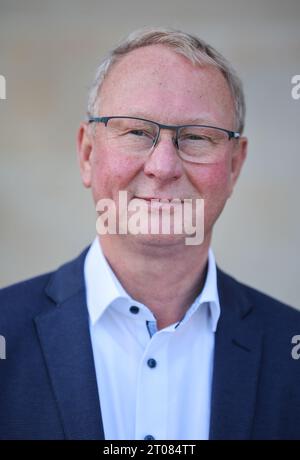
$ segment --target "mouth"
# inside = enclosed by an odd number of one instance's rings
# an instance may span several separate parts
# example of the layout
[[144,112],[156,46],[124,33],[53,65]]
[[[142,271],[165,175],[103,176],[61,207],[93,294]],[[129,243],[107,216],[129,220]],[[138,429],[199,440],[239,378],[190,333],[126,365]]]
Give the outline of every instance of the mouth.
[[163,201],[164,202],[171,202],[174,200],[182,202],[184,201],[183,199],[176,197],[171,198],[169,197],[156,197],[152,196],[150,197],[138,196],[134,196],[134,198],[136,198],[144,200],[150,202],[153,200],[155,200],[155,202],[159,201],[159,202]]

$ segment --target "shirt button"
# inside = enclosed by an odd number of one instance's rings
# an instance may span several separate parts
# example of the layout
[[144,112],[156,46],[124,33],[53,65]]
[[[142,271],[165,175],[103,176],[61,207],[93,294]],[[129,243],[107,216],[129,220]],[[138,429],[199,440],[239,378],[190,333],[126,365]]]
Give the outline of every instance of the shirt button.
[[152,359],[148,359],[147,363],[150,368],[152,368],[156,367],[157,363],[156,360],[151,358]]
[[133,314],[137,314],[139,312],[139,308],[136,306],[131,306],[130,308],[130,312]]
[[144,438],[144,440],[155,440],[155,438],[151,435],[146,435]]

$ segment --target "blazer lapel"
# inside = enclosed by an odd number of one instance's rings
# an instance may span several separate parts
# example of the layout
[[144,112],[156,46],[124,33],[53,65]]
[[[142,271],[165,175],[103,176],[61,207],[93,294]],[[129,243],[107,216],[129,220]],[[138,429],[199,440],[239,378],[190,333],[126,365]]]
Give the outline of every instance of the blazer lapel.
[[78,259],[62,267],[55,273],[46,289],[47,294],[57,304],[35,318],[36,326],[53,390],[59,409],[65,433],[66,439],[104,439],[100,406],[89,331],[88,314],[85,297],[85,292],[83,272],[83,266],[86,250]]
[[262,328],[259,322],[251,304],[245,294],[245,290],[233,279],[218,270],[218,289],[220,298],[221,314],[216,333],[212,394],[210,439],[233,439],[238,440],[251,438],[251,430],[255,409],[257,385],[259,377],[262,339]]

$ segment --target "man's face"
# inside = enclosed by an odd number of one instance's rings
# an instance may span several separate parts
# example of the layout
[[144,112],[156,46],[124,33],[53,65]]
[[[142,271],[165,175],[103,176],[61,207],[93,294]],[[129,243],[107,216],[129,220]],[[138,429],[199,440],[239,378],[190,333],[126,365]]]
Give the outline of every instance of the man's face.
[[[196,164],[181,160],[172,141],[173,132],[165,130],[161,131],[159,143],[149,156],[139,158],[116,151],[108,144],[104,123],[97,124],[94,133],[90,127],[83,123],[79,131],[78,144],[82,179],[85,187],[91,187],[95,203],[102,198],[112,198],[117,204],[119,191],[124,190],[128,191],[128,200],[135,197],[180,198],[204,198],[205,226],[205,237],[210,239],[211,230],[232,191],[246,155],[246,139],[228,141],[220,152],[219,160],[213,164]],[[227,84],[222,74],[212,66],[195,66],[184,57],[161,45],[153,45],[132,51],[113,66],[104,81],[100,95],[100,113],[93,115],[104,116],[135,116],[170,125],[195,123],[215,126],[235,131],[233,101]]]

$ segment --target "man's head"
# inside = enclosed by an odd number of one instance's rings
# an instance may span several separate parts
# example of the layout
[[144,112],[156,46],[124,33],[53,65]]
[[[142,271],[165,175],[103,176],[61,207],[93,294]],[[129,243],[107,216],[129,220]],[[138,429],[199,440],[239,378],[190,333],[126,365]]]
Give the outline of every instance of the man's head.
[[[113,51],[100,65],[89,98],[88,115],[94,117],[121,116],[138,117],[167,125],[199,125],[212,126],[233,132],[243,132],[245,107],[241,83],[231,66],[222,56],[211,47],[197,38],[181,32],[162,29],[146,29],[133,34]],[[209,241],[212,228],[232,191],[246,155],[246,138],[237,139],[224,136],[217,149],[213,144],[215,154],[212,161],[197,162],[187,161],[178,151],[178,144],[174,143],[174,131],[161,129],[159,142],[145,155],[137,156],[130,150],[120,149],[118,142],[113,142],[108,125],[83,123],[79,129],[78,146],[83,184],[92,189],[95,202],[102,198],[111,198],[117,202],[120,190],[127,190],[129,199],[139,197],[192,199],[203,198],[205,206],[205,236]],[[134,132],[139,136],[146,133]]]

